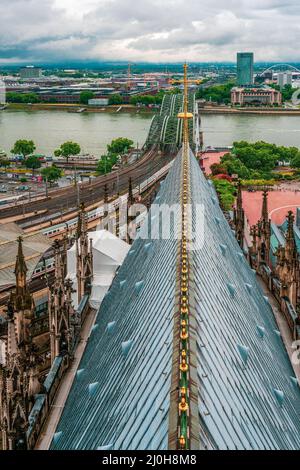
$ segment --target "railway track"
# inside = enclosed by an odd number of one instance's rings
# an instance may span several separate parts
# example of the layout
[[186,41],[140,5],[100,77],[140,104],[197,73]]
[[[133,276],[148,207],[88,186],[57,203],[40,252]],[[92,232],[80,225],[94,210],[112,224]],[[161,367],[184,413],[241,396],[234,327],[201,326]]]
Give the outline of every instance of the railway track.
[[49,197],[42,200],[29,202],[28,203],[0,209],[0,221],[6,219],[15,217],[20,219],[20,215],[23,216],[20,222],[27,219],[26,213],[31,213],[30,217],[34,221],[35,217],[32,213],[46,210],[48,215],[54,214],[58,212],[66,213],[78,206],[79,201],[88,205],[95,203],[103,198],[105,184],[108,188],[108,196],[111,196],[126,189],[128,185],[128,180],[130,176],[136,185],[144,179],[147,174],[149,176],[162,167],[172,159],[172,156],[161,156],[155,148],[151,148],[140,160],[125,168],[97,178],[94,182],[81,184],[77,187],[62,188],[52,193]]

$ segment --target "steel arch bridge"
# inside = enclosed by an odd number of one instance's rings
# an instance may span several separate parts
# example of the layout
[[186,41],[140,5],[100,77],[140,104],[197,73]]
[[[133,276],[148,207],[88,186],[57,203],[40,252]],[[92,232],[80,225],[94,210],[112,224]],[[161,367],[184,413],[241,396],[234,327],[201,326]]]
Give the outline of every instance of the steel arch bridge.
[[[159,146],[162,151],[169,153],[174,153],[182,146],[183,121],[177,117],[178,113],[183,111],[183,94],[165,94],[161,107],[160,114],[154,116],[151,123],[149,133],[145,144],[147,148],[154,146]],[[195,123],[193,119],[189,123],[190,146],[194,149],[195,145],[194,132],[195,134]],[[189,112],[195,114],[195,110],[196,102],[194,93],[189,93]]]
[[287,67],[295,71],[300,73],[300,70],[296,67],[290,64],[282,63],[278,63],[280,64],[276,64],[269,67],[259,74],[259,76],[261,76],[265,74],[265,73],[277,68],[282,67]]

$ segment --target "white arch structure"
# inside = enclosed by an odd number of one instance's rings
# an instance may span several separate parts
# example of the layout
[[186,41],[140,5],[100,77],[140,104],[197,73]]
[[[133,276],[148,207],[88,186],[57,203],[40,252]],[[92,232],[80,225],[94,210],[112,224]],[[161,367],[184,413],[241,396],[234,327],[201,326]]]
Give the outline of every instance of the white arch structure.
[[280,64],[276,64],[269,67],[259,74],[259,76],[261,76],[265,74],[267,72],[273,70],[271,69],[276,69],[278,67],[287,67],[295,71],[300,73],[300,70],[296,67],[292,65],[284,63],[278,63]]

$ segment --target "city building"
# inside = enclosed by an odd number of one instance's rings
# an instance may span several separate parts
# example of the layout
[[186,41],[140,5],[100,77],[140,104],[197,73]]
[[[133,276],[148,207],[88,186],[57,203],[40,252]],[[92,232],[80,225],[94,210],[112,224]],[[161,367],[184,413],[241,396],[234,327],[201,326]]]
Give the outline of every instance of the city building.
[[253,85],[254,81],[254,54],[252,53],[245,52],[241,52],[237,54],[237,82],[238,86],[249,86]]
[[231,104],[234,106],[280,106],[282,103],[282,95],[279,91],[267,86],[260,87],[247,88],[239,87],[234,87],[231,92]]
[[293,81],[293,74],[291,73],[278,73],[277,78],[277,83],[280,87],[280,89],[284,88],[285,85],[292,85]]
[[110,96],[116,92],[114,88],[110,87],[104,87],[88,86],[90,87],[82,86],[60,86],[56,87],[46,87],[37,89],[36,92],[41,101],[47,102],[62,103],[68,103],[75,104],[80,102],[80,97],[81,93],[85,91],[91,91],[94,95],[94,99],[104,99],[108,100]]
[[20,78],[24,80],[28,79],[32,79],[41,78],[42,76],[42,69],[38,67],[32,66],[25,66],[27,67],[22,67],[19,72],[20,74]]

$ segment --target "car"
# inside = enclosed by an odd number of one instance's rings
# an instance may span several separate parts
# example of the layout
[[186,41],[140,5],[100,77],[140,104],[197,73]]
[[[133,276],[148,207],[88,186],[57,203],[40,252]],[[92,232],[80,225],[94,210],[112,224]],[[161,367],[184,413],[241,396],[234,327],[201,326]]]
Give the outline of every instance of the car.
[[7,188],[3,185],[1,186],[0,187],[0,193],[6,193],[7,192]]
[[29,189],[29,187],[25,185],[21,185],[23,186],[20,186],[14,189],[21,191],[28,191]]

